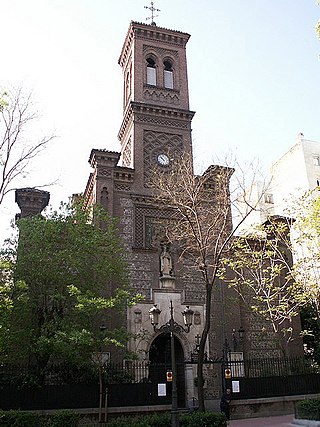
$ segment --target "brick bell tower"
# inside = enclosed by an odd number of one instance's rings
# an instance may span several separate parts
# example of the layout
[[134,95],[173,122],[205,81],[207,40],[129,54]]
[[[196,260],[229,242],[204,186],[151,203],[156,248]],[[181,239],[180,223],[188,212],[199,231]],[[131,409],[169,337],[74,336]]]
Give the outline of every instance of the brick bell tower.
[[119,60],[123,73],[123,119],[118,136],[121,143],[121,156],[122,166],[135,169],[134,186],[137,190],[147,186],[148,178],[151,169],[155,167],[164,168],[170,167],[170,163],[184,152],[192,153],[191,128],[191,122],[195,112],[189,111],[189,101],[186,54],[186,45],[191,35],[185,33],[158,27],[154,24],[148,25],[135,22],[131,22],[123,46]]
[[[186,50],[189,34],[152,25],[131,22],[118,60],[123,72],[123,119],[119,130],[120,152],[97,149],[91,151],[89,162],[92,168],[83,197],[87,205],[99,203],[112,215],[119,219],[119,228],[128,270],[128,278],[132,289],[143,295],[143,299],[133,307],[128,308],[125,319],[115,316],[111,322],[125,324],[132,337],[143,336],[141,340],[129,339],[127,348],[143,359],[161,363],[161,357],[169,357],[169,335],[160,334],[159,339],[150,322],[149,310],[155,303],[162,310],[161,323],[165,322],[170,314],[170,300],[174,306],[176,322],[183,324],[182,313],[190,304],[195,314],[195,323],[190,333],[177,337],[177,361],[182,362],[190,357],[202,329],[205,312],[203,293],[199,288],[199,274],[189,265],[189,261],[180,258],[180,248],[176,245],[166,241],[165,228],[161,226],[173,220],[172,209],[159,209],[154,199],[153,189],[148,187],[148,181],[155,168],[160,171],[169,170],[173,162],[178,160],[185,153],[192,155],[191,124],[194,113],[189,108]],[[181,405],[185,406],[185,400],[195,395],[193,376],[193,367],[181,373]],[[112,361],[118,357],[110,348]],[[167,349],[158,353],[155,348]]]

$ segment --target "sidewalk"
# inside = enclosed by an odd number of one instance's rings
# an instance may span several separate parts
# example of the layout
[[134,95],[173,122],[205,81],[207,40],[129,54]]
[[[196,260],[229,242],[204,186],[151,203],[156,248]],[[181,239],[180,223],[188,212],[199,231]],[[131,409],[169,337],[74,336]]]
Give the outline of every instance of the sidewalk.
[[294,425],[290,423],[293,421],[294,415],[286,415],[284,416],[279,416],[259,418],[255,418],[235,420],[231,420],[228,425],[228,427],[293,427]]

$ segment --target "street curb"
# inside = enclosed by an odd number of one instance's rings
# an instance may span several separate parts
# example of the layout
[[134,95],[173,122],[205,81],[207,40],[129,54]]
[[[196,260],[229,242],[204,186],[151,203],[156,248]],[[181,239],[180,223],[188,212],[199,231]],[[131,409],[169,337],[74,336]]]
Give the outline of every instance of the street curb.
[[292,422],[293,425],[297,425],[305,427],[320,427],[320,421],[316,420],[316,421],[313,420],[297,419],[294,418]]

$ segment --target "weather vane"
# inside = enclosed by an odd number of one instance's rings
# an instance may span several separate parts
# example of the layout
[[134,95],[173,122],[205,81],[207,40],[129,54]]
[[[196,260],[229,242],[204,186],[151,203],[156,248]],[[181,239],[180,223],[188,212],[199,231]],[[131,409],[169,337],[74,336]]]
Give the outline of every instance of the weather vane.
[[155,21],[154,23],[154,18],[158,16],[159,15],[154,15],[154,12],[161,12],[159,11],[161,10],[154,7],[154,3],[155,2],[151,1],[151,6],[144,6],[144,8],[149,9],[151,12],[151,17],[147,17],[146,20],[152,19],[151,20],[151,25],[156,25]]

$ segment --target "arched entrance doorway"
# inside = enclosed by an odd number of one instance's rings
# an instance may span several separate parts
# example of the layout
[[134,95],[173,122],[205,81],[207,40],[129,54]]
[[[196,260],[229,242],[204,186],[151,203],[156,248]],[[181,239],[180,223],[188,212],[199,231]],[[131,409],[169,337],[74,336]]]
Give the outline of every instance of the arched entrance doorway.
[[[172,383],[166,381],[166,372],[172,370],[171,361],[171,353],[170,334],[167,333],[161,334],[155,338],[151,345],[149,353],[150,367],[149,373],[151,382],[159,383],[166,383],[167,387],[167,393],[168,401],[171,402],[172,388]],[[184,353],[180,340],[175,335],[174,339],[176,363],[177,367],[177,383],[178,403],[178,407],[183,408],[185,407],[185,376]]]

